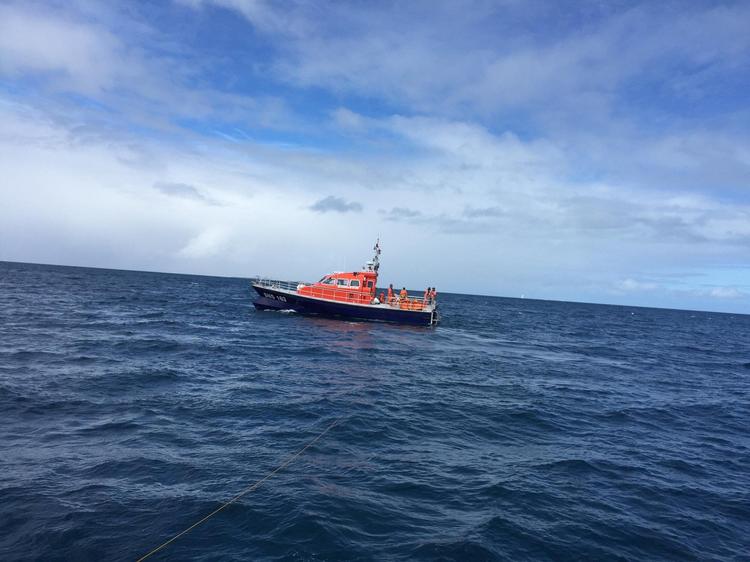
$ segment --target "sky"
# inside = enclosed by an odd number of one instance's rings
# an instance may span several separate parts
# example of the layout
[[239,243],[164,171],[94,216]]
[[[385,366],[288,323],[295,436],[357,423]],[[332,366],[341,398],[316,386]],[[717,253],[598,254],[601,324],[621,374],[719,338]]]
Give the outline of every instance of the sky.
[[382,249],[381,283],[447,292],[750,313],[750,2],[491,1],[419,2],[213,0],[0,2],[0,260],[220,275],[312,280],[334,270],[360,269],[379,236]]

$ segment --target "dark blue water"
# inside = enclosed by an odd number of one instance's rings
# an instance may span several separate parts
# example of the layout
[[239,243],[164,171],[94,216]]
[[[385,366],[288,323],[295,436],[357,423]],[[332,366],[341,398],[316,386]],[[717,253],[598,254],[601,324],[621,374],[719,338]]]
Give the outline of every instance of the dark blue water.
[[280,474],[151,558],[177,560],[517,560],[521,559],[750,560],[750,316],[563,303],[440,294],[443,324],[433,329],[319,319],[252,310],[248,282],[232,279],[0,263],[0,559],[135,560],[262,477],[335,420],[341,422]]

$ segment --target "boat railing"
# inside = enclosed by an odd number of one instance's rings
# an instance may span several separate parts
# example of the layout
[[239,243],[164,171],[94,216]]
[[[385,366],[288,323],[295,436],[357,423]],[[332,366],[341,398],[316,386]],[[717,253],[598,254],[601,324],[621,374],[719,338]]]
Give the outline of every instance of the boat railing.
[[334,300],[341,302],[357,303],[362,304],[375,304],[375,302],[394,308],[405,310],[420,311],[431,311],[435,309],[434,301],[428,300],[411,295],[404,299],[394,295],[390,300],[386,298],[384,303],[379,300],[375,301],[372,293],[358,289],[338,286],[324,286],[306,285],[303,289],[304,295],[319,298]]
[[409,294],[406,298],[402,298],[398,295],[394,295],[389,298],[387,296],[382,303],[393,308],[422,311],[431,311],[435,309],[435,301]]
[[285,290],[296,291],[298,286],[303,282],[291,281],[287,281],[257,277],[251,279],[251,282],[257,285],[273,289],[280,289]]
[[357,287],[335,286],[327,286],[305,285],[303,292],[304,296],[309,296],[317,298],[330,299],[342,302],[346,302],[362,304],[370,304],[373,299],[371,292]]

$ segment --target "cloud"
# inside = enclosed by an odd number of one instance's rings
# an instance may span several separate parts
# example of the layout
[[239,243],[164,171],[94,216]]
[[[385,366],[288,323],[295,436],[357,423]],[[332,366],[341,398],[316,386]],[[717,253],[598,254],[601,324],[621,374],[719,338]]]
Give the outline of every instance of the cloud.
[[657,294],[671,298],[694,299],[706,298],[724,300],[739,300],[749,297],[750,293],[733,286],[721,286],[690,288],[686,288],[679,279],[665,279],[661,282],[637,280],[632,278],[628,278],[618,281],[615,285],[615,292],[642,294],[646,293]]
[[117,73],[123,73],[122,46],[115,36],[106,30],[74,21],[66,17],[54,16],[28,7],[2,6],[0,10],[0,71],[7,74],[42,73],[56,77],[64,84],[84,92],[95,93],[114,85]]
[[396,221],[406,219],[414,219],[422,216],[422,213],[420,211],[402,207],[394,207],[388,211],[380,210],[381,214],[385,215],[387,220]]
[[235,140],[220,129],[223,125],[268,128],[289,126],[290,113],[284,100],[270,95],[253,96],[219,87],[202,76],[220,61],[200,60],[187,42],[181,43],[134,10],[86,3],[70,3],[66,8],[20,3],[0,6],[0,76],[19,82],[25,88],[38,89],[47,96],[45,106],[51,117],[60,120],[80,120],[95,121],[98,127],[126,128],[138,127],[146,134],[172,134],[185,128],[217,131]]
[[230,236],[229,230],[225,227],[211,227],[201,232],[190,239],[185,246],[178,251],[179,256],[192,259],[211,257],[226,251],[226,245]]
[[417,226],[430,228],[440,232],[452,235],[457,234],[471,235],[479,233],[492,234],[493,230],[497,231],[499,225],[482,219],[489,217],[493,219],[501,215],[496,215],[494,209],[484,209],[475,214],[472,210],[467,216],[465,209],[463,214],[459,215],[444,212],[440,213],[426,213],[421,211],[403,207],[395,207],[387,211],[380,208],[379,213],[386,221],[405,223]]
[[169,196],[187,199],[212,204],[218,204],[204,195],[192,185],[182,183],[164,182],[157,182],[153,184],[154,189],[164,194]]
[[618,290],[629,292],[634,291],[653,291],[659,288],[658,283],[639,281],[631,278],[627,278],[620,281],[615,285]]
[[342,198],[330,195],[318,201],[309,207],[310,209],[319,213],[336,212],[340,213],[355,212],[362,212],[362,204],[355,202],[349,202]]
[[345,129],[356,130],[361,130],[368,124],[368,120],[361,115],[345,107],[338,107],[332,114],[333,119],[337,125]]
[[748,294],[734,287],[714,287],[709,292],[710,296],[721,299],[737,299],[744,298],[748,296]]
[[463,212],[463,215],[468,218],[494,218],[507,216],[507,212],[498,206],[491,207],[479,208],[466,207]]

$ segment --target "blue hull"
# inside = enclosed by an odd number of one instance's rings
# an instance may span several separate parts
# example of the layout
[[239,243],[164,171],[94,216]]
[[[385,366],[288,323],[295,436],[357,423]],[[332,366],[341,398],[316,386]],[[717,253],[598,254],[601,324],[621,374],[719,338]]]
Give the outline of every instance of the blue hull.
[[415,311],[366,305],[358,305],[313,298],[302,296],[286,291],[273,289],[253,284],[253,287],[259,296],[253,303],[257,310],[291,310],[303,314],[313,314],[333,317],[363,320],[391,322],[405,324],[429,326],[437,323],[437,311]]

